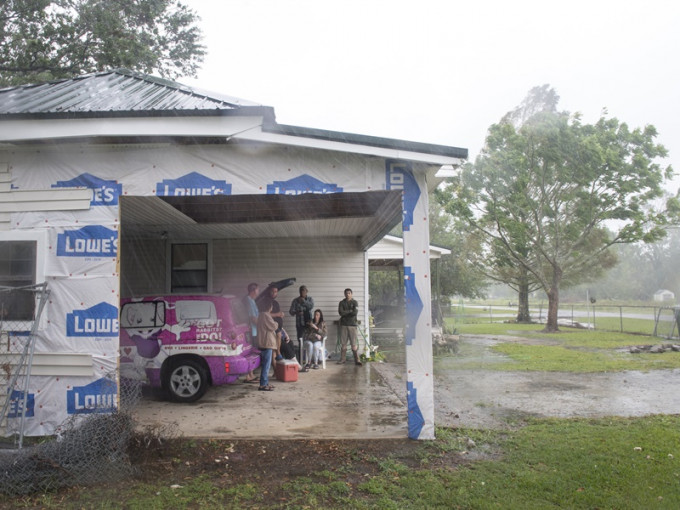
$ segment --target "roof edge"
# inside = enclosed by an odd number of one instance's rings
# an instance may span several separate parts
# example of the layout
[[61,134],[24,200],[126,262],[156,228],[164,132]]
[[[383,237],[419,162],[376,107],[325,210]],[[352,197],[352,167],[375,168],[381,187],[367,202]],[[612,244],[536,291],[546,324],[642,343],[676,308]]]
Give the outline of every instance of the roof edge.
[[299,137],[304,137],[322,140],[384,148],[439,155],[464,159],[468,159],[468,149],[442,145],[388,138],[342,132],[296,126],[275,123],[272,116],[269,122],[265,122],[262,128],[263,132]]

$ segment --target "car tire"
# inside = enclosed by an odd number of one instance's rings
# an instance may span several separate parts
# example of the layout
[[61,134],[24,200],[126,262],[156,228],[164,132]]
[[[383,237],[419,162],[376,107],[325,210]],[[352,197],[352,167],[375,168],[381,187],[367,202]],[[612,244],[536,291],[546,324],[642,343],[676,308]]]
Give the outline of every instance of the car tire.
[[188,358],[181,358],[177,360],[171,360],[168,368],[162,381],[163,388],[171,401],[183,403],[188,403],[196,401],[202,397],[207,390],[208,384],[208,379],[206,369],[200,361]]

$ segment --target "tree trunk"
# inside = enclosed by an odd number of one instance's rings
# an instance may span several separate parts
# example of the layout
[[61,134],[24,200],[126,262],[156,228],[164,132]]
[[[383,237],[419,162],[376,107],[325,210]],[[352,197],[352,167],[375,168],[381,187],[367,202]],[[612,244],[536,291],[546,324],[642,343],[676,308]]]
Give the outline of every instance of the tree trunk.
[[548,302],[548,309],[546,326],[543,331],[546,332],[555,332],[559,331],[557,320],[558,320],[559,298],[559,289],[561,278],[561,271],[558,269],[554,269],[553,279],[551,287],[547,292]]
[[519,323],[531,323],[531,319],[529,309],[529,285],[525,278],[520,283],[518,291],[518,312],[516,322]]

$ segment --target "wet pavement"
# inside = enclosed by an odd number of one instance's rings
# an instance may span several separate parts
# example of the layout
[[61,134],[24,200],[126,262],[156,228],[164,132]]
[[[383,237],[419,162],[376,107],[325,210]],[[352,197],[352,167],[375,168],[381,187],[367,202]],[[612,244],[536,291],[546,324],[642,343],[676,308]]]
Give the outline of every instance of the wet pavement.
[[[299,374],[297,382],[270,381],[276,388],[271,392],[259,392],[257,384],[238,383],[210,389],[199,402],[192,404],[177,404],[147,397],[133,410],[140,427],[149,427],[165,434],[202,438],[260,439],[342,439],[407,438],[406,375],[403,345],[380,346],[387,358],[387,363],[368,363],[360,368],[351,363],[340,366],[329,360],[326,368]],[[435,358],[434,367],[435,424],[439,426],[481,428],[509,428],[528,416],[549,417],[643,416],[650,414],[680,414],[680,370],[580,374],[556,372],[517,372],[462,368],[461,364],[472,361],[490,365],[505,362],[504,357],[491,351],[490,347],[499,339],[478,338],[462,339],[456,356]]]
[[406,387],[404,382],[401,398],[374,368],[374,364],[368,363],[360,367],[348,362],[342,366],[329,361],[326,368],[300,373],[296,382],[282,382],[272,378],[269,383],[276,388],[270,392],[258,391],[258,384],[238,383],[210,388],[201,400],[192,404],[177,404],[146,396],[134,409],[133,414],[140,427],[158,431],[163,437],[168,435],[201,438],[262,439],[294,439],[301,438],[332,439],[407,438],[407,414],[404,402]]

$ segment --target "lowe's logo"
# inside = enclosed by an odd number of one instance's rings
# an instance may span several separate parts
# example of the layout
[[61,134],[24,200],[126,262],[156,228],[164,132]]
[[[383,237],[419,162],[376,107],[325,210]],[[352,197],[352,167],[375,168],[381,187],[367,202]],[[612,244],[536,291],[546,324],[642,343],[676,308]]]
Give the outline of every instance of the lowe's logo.
[[267,184],[267,194],[281,194],[296,195],[310,193],[325,194],[342,192],[343,188],[336,186],[338,184],[326,183],[306,174],[300,176],[286,181],[275,181],[271,184]]
[[122,192],[122,185],[113,180],[105,180],[87,173],[84,173],[75,178],[67,181],[58,181],[51,188],[76,187],[92,188],[93,193],[93,197],[91,202],[91,206],[116,206],[119,202],[119,197]]
[[182,177],[175,179],[166,179],[156,185],[156,196],[200,196],[227,195],[231,195],[231,185],[225,181],[221,181],[210,179],[196,172],[192,172]]
[[414,177],[410,165],[400,162],[386,161],[386,190],[402,190],[402,224],[403,230],[408,231],[413,224],[414,218],[414,211],[421,194],[420,189]]
[[99,225],[81,227],[77,230],[67,231],[58,235],[57,244],[57,256],[76,257],[117,257],[118,236],[118,232]]
[[66,333],[67,337],[108,337],[117,336],[119,331],[118,308],[108,303],[102,302],[88,309],[82,310],[76,310],[67,314],[66,321]]
[[117,387],[115,382],[109,379],[102,378],[84,386],[76,387],[67,391],[67,414],[83,414],[110,413],[116,411],[116,403]]
[[21,412],[21,408],[23,401],[24,391],[12,390],[10,396],[9,408],[7,416],[9,418],[18,418],[22,416],[29,417],[34,417],[35,399],[35,393],[28,393],[26,400],[24,413]]

